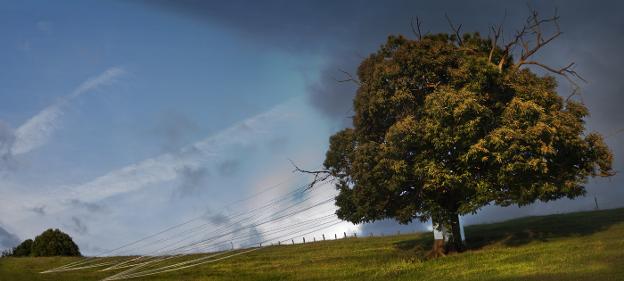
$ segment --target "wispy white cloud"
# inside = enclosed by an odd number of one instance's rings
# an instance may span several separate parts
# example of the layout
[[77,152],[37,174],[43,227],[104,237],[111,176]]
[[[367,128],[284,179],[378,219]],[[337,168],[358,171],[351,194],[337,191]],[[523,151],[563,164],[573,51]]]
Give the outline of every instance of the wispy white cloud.
[[267,111],[237,123],[213,135],[181,149],[175,152],[165,153],[112,171],[83,184],[53,188],[54,195],[48,196],[39,196],[40,202],[34,202],[30,204],[45,205],[50,212],[63,210],[68,205],[62,203],[69,200],[78,199],[84,202],[96,202],[117,195],[131,192],[162,183],[179,179],[184,176],[183,171],[190,169],[198,169],[214,160],[218,160],[222,152],[233,147],[253,145],[256,140],[264,135],[268,135],[276,125],[289,119],[288,101]]
[[37,114],[28,120],[16,130],[10,151],[10,154],[17,155],[29,152],[45,144],[53,133],[60,125],[60,120],[66,107],[70,101],[82,95],[115,82],[119,77],[125,73],[124,69],[119,67],[114,67],[109,69],[97,76],[90,78],[84,82],[71,93],[61,98],[51,105],[45,108]]

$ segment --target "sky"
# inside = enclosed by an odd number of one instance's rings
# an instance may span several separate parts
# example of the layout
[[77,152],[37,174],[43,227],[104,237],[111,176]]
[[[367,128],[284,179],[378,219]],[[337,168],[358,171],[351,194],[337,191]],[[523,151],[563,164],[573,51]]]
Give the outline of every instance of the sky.
[[[270,198],[285,194],[310,179],[293,173],[290,159],[303,168],[316,168],[322,163],[330,135],[350,124],[355,85],[335,81],[344,78],[342,71],[354,73],[359,62],[381,45],[390,33],[414,37],[410,29],[411,18],[420,17],[425,32],[449,32],[445,13],[465,31],[479,31],[485,35],[490,26],[504,21],[508,37],[528,15],[527,1],[307,1],[6,1],[0,8],[0,138],[0,249],[8,248],[53,226],[70,234],[87,255],[137,239],[171,225],[201,215],[214,218],[234,212],[252,209]],[[563,35],[539,53],[539,60],[558,67],[576,61],[578,72],[589,82],[582,84],[582,99],[592,113],[586,121],[588,130],[602,132],[615,155],[614,168],[619,172],[624,166],[623,134],[613,134],[624,125],[623,70],[624,19],[620,18],[621,2],[544,1],[528,3],[546,17],[557,8]],[[468,224],[497,221],[515,217],[593,209],[597,200],[600,208],[624,207],[623,177],[619,174],[609,179],[595,179],[589,181],[587,197],[535,204],[521,208],[487,206],[476,214],[462,218]],[[400,226],[390,220],[364,225],[338,224],[328,232],[390,233],[428,229],[426,223]],[[283,181],[288,182],[255,199],[243,202],[237,201]],[[336,192],[330,187],[319,187],[316,193],[330,196]],[[570,86],[561,80],[560,93],[566,97]],[[317,211],[331,213],[333,206]],[[307,199],[293,196],[293,203]]]

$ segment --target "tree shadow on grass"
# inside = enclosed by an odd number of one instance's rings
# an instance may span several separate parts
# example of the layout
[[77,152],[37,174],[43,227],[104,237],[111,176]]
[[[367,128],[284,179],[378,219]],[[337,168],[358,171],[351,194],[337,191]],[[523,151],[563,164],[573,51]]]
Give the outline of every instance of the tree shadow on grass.
[[491,244],[502,244],[508,246],[520,246],[535,241],[547,242],[552,239],[558,238],[584,236],[589,235],[606,230],[613,225],[619,223],[624,223],[624,209],[614,209],[610,210],[605,210],[586,212],[529,217],[511,220],[499,223],[469,226],[465,230],[467,241],[468,249],[478,249]]
[[[502,244],[508,246],[520,246],[535,241],[547,242],[552,239],[559,238],[590,235],[597,232],[603,231],[615,224],[620,223],[624,223],[624,208],[618,209],[540,216],[521,218],[498,223],[468,226],[465,230],[467,241],[467,245],[469,249],[479,249],[485,246],[495,244]],[[433,243],[433,239],[432,235],[423,235],[415,239],[405,240],[394,243],[395,248],[405,251],[412,251],[421,252],[432,248]]]
[[400,255],[402,255],[411,260],[413,259],[422,260],[426,259],[427,254],[431,249],[433,245],[433,235],[421,235],[417,238],[414,239],[404,240],[393,243],[393,246],[398,250]]

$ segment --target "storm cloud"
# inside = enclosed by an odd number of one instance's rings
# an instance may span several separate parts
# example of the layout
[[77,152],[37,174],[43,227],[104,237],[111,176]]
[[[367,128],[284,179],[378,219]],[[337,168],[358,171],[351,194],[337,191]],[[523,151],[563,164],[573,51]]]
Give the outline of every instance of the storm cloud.
[[[316,76],[306,72],[309,68],[303,68],[304,76],[309,77],[306,88],[309,103],[340,127],[349,125],[356,85],[352,83],[341,83],[336,81],[345,78],[343,71],[354,74],[360,61],[378,48],[390,34],[401,34],[414,39],[409,23],[417,16],[423,21],[423,32],[450,32],[445,13],[466,32],[476,31],[486,35],[491,25],[503,23],[507,40],[522,24],[529,14],[529,5],[545,17],[553,15],[556,8],[561,18],[560,25],[564,34],[541,51],[535,58],[550,66],[560,67],[574,61],[577,65],[576,70],[589,82],[582,84],[582,94],[579,98],[588,106],[592,115],[587,121],[588,131],[597,131],[609,136],[606,140],[613,150],[615,157],[614,170],[622,170],[624,150],[622,143],[624,134],[613,134],[622,128],[624,121],[624,112],[619,108],[624,102],[624,82],[621,78],[624,74],[624,57],[619,49],[624,43],[624,37],[619,35],[624,28],[624,19],[614,12],[624,9],[624,3],[617,1],[603,2],[599,4],[580,1],[505,1],[437,1],[433,2],[405,1],[366,2],[356,1],[241,1],[214,2],[184,1],[145,1],[145,5],[233,30],[245,38],[268,49],[279,50],[298,55],[317,55],[322,58],[320,72]],[[546,204],[540,203],[522,208],[486,208],[484,218],[489,221],[524,215],[546,213],[556,211],[551,206],[557,206],[558,210],[590,209],[595,195],[607,208],[621,206],[624,192],[620,187],[624,181],[619,174],[609,180],[597,179],[589,182],[588,197],[582,197],[576,200],[564,200]],[[566,97],[569,93],[569,84],[561,78],[560,94]],[[388,221],[364,227],[377,232],[377,227],[388,228]],[[469,218],[467,223],[477,223],[479,219]]]
[[[360,61],[380,46],[389,34],[401,34],[414,38],[410,23],[416,16],[423,20],[423,32],[450,32],[445,13],[455,22],[462,25],[465,32],[479,31],[486,35],[491,25],[504,23],[507,38],[522,25],[529,12],[526,2],[474,1],[440,1],[424,3],[415,1],[366,2],[352,1],[263,1],[259,2],[241,1],[213,2],[184,1],[149,1],[149,6],[196,18],[232,29],[268,48],[276,48],[296,54],[321,54],[324,58],[325,64],[318,79],[311,79],[307,88],[310,102],[330,117],[341,119],[348,117],[356,86],[351,83],[340,83],[336,81],[345,78],[343,71],[354,73]],[[623,70],[618,67],[624,59],[618,50],[624,40],[619,34],[623,27],[624,21],[612,11],[622,10],[624,3],[613,1],[596,5],[581,1],[542,1],[529,3],[544,16],[551,16],[556,8],[561,17],[561,27],[565,34],[542,52],[541,60],[555,66],[567,65],[571,61],[577,61],[577,70],[591,82],[583,87],[588,105],[608,108],[611,118],[602,122],[617,124],[624,120],[624,114],[613,109],[624,100],[619,93],[624,84],[613,78],[621,77]]]

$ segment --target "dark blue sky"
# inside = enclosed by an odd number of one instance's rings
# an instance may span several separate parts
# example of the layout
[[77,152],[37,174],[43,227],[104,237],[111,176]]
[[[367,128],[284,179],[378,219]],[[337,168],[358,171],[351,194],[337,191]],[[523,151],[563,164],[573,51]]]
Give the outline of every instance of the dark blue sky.
[[[526,1],[437,1],[433,2],[401,1],[228,1],[224,3],[201,1],[13,1],[0,6],[0,102],[0,224],[3,247],[36,234],[49,227],[60,227],[73,235],[86,253],[115,245],[204,212],[220,213],[220,206],[292,176],[289,158],[308,168],[321,164],[330,134],[349,124],[354,85],[335,82],[342,77],[341,69],[353,73],[362,58],[375,50],[390,33],[411,36],[409,21],[418,15],[424,22],[424,31],[448,32],[445,12],[466,31],[487,32],[489,26],[505,20],[509,36],[528,14]],[[621,52],[624,30],[620,2],[542,1],[531,4],[546,17],[558,6],[563,34],[537,57],[550,65],[561,66],[573,61],[578,64],[577,71],[589,81],[583,86],[583,99],[592,113],[587,128],[609,135],[624,125],[622,67],[624,60]],[[495,220],[524,215],[591,209],[596,195],[602,207],[623,206],[622,176],[590,181],[588,197],[520,208],[486,208],[480,214],[464,218],[470,223]],[[334,231],[396,232],[396,225],[387,222],[365,226],[339,225]],[[606,139],[615,153],[615,170],[622,170],[622,134]],[[566,96],[569,86],[562,80],[560,91]],[[279,191],[286,193],[301,177]],[[422,225],[412,225],[402,229],[422,229]]]

